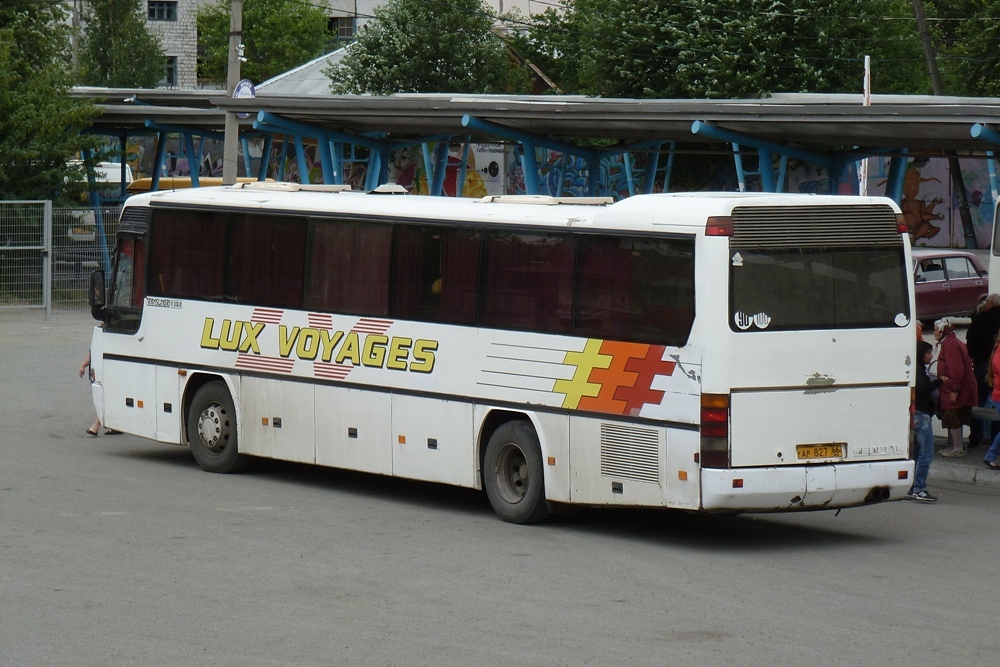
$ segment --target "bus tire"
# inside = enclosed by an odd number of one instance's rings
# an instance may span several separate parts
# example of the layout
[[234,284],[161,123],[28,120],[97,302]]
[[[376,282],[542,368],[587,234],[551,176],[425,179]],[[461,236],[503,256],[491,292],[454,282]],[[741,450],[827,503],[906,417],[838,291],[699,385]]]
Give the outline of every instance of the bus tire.
[[545,499],[541,450],[537,436],[531,423],[520,420],[505,423],[492,434],[486,448],[483,467],[483,485],[489,500],[496,514],[503,520],[511,523],[528,524],[544,520],[548,515],[548,506]]
[[201,468],[209,472],[220,473],[238,472],[246,467],[249,458],[238,453],[237,423],[235,405],[226,385],[218,380],[206,384],[197,390],[190,404],[187,417],[187,432],[189,446],[196,461]]

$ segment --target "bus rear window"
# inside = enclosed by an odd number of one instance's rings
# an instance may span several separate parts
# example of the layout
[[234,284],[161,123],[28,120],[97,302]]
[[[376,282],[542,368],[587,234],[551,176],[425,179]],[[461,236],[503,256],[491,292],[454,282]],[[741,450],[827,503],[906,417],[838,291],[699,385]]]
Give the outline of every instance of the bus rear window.
[[908,277],[902,247],[889,248],[745,249],[733,250],[730,262],[730,328],[735,331],[791,330],[846,328],[895,327],[910,320],[907,285]]

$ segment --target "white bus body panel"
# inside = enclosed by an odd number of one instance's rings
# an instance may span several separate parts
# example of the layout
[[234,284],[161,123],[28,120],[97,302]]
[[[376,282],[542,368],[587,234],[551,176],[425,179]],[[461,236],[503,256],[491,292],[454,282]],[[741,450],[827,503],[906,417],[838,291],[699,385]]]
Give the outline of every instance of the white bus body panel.
[[[573,456],[573,447],[570,437],[570,416],[565,414],[529,412],[528,415],[538,437],[541,448],[546,499],[556,502],[569,502],[573,500],[572,494],[571,475]],[[477,438],[484,420],[493,407],[489,406],[476,405],[475,422],[477,426]],[[481,477],[477,474],[477,488],[481,486]],[[481,446],[485,448],[488,443],[484,441]]]
[[[905,459],[908,455],[909,386],[871,387],[819,390],[778,390],[733,393],[731,400],[731,463],[734,468],[804,463],[797,458],[796,445],[842,444],[846,461],[863,461],[876,457]],[[888,405],[897,405],[897,410],[885,410]],[[838,457],[825,460],[831,462],[844,460]],[[811,464],[823,462],[812,459]]]
[[139,364],[113,359],[105,359],[103,363],[103,382],[105,406],[105,427],[156,440],[157,431],[156,402],[156,368],[150,364]]
[[392,424],[388,417],[392,408],[392,396],[387,393],[380,393],[322,385],[317,385],[316,390],[316,463],[321,465],[387,475],[391,475],[393,467],[391,442]]
[[156,404],[153,408],[156,414],[156,440],[163,442],[182,442],[182,425],[184,418],[182,400],[183,378],[179,377],[177,369],[173,367],[157,366],[155,370],[156,382]]
[[256,377],[242,377],[240,389],[242,412],[237,408],[240,418],[239,452],[257,456],[306,463],[315,463],[314,388],[313,384]]
[[473,404],[428,398],[392,395],[391,421],[393,426],[392,461],[394,476],[439,482],[466,487],[474,487],[477,466],[475,459],[475,443],[472,424]]

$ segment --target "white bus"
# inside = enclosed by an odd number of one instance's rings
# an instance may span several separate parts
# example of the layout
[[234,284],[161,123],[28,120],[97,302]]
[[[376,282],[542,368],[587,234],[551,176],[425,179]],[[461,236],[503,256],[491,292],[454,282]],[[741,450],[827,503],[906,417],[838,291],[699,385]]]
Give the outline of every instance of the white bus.
[[94,274],[93,312],[102,322],[93,335],[94,401],[105,426],[158,441],[188,445],[201,468],[225,474],[257,456],[483,489],[502,520],[536,522],[560,504],[673,508],[709,512],[772,512],[849,507],[902,498],[911,484],[908,425],[915,343],[909,240],[894,202],[874,197],[709,193],[635,196],[624,200],[493,196],[478,200],[352,192],[337,187],[263,183],[146,194],[130,198],[123,209],[111,286],[105,300],[102,275]]

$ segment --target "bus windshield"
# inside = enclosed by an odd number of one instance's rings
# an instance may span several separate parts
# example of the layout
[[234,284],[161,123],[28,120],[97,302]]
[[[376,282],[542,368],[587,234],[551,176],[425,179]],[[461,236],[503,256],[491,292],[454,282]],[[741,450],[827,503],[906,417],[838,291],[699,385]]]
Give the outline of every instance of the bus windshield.
[[740,249],[733,253],[730,271],[731,288],[730,325],[734,331],[797,330],[842,328],[896,327],[910,319],[903,248],[838,248],[820,248]]

